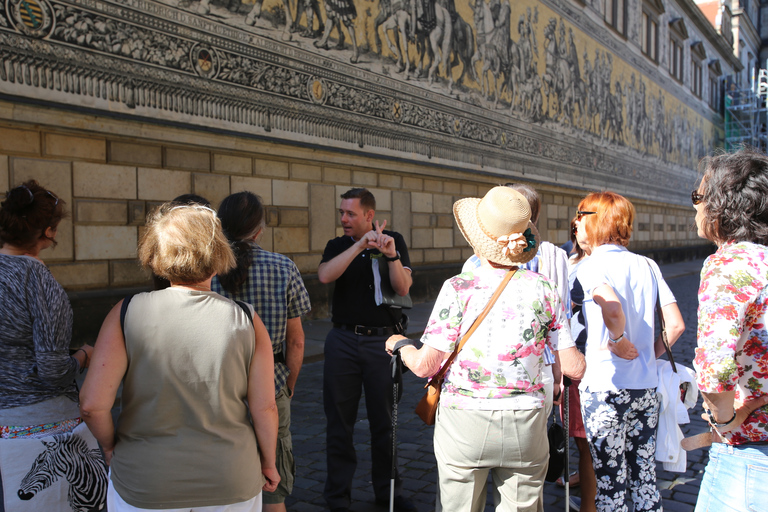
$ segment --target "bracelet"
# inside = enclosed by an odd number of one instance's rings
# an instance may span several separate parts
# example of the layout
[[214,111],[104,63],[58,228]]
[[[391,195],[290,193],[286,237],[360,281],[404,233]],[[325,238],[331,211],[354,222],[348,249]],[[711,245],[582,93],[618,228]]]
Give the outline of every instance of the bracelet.
[[736,419],[737,413],[735,409],[732,418],[728,421],[724,423],[718,423],[714,418],[711,411],[707,411],[708,419],[709,417],[709,422],[713,427],[720,428],[724,427],[730,424]]
[[402,348],[405,346],[411,346],[415,347],[414,341],[407,338],[406,339],[402,339],[397,341],[394,346],[392,350],[393,354],[397,352]]
[[624,338],[625,334],[624,332],[617,338],[615,339],[611,338],[611,335],[609,330],[609,334],[608,336],[609,340],[613,343],[617,343]]

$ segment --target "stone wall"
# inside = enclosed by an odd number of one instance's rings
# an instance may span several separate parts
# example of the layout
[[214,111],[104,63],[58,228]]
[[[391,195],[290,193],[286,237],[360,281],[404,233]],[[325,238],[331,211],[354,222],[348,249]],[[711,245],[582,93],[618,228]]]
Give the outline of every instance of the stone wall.
[[[248,189],[260,195],[267,206],[267,227],[260,243],[264,248],[286,254],[296,262],[312,294],[314,316],[327,316],[329,287],[318,283],[315,273],[327,240],[341,234],[337,210],[340,194],[354,185],[370,188],[377,198],[377,218],[388,222],[388,226],[404,234],[417,278],[413,293],[416,300],[433,298],[443,279],[452,274],[472,252],[453,222],[452,205],[458,198],[483,195],[491,186],[508,181],[509,177],[339,152],[293,146],[250,138],[212,134],[198,131],[0,102],[0,191],[33,177],[64,199],[72,216],[60,224],[57,247],[41,254],[58,281],[71,293],[76,311],[80,311],[80,333],[86,338],[93,337],[104,314],[130,288],[149,287],[149,274],[136,264],[136,247],[146,215],[153,207],[178,195],[192,192],[208,198],[215,206],[229,193]],[[702,246],[692,228],[694,210],[689,206],[678,206],[632,198],[638,212],[631,249],[641,251]],[[519,181],[532,183],[540,192],[544,201],[538,225],[544,238],[560,244],[567,240],[570,219],[575,215],[577,203],[590,189],[552,185],[523,169]],[[595,189],[611,189],[609,180]]]

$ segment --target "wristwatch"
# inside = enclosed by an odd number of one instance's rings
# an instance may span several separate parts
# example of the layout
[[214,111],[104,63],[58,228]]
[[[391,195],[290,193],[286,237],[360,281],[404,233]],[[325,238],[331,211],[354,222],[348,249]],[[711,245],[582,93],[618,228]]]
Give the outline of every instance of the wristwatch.
[[707,411],[707,414],[709,419],[709,423],[713,426],[717,428],[721,428],[726,426],[730,424],[736,419],[737,413],[735,409],[734,408],[734,413],[732,418],[726,422],[722,423],[719,423],[715,421],[714,416],[711,411]]
[[396,251],[396,256],[391,258],[386,256],[387,255],[383,255],[384,260],[388,262],[392,262],[396,261],[400,259],[400,255],[399,251]]

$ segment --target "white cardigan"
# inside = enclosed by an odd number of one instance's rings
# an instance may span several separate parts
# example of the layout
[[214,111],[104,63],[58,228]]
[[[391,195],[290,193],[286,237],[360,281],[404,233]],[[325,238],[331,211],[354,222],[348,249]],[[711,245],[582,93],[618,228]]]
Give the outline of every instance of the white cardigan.
[[[696,405],[698,398],[698,389],[695,382],[695,373],[692,369],[676,363],[677,373],[673,372],[669,361],[658,359],[657,363],[658,385],[657,391],[660,399],[660,408],[657,435],[656,460],[662,462],[665,470],[682,473],[686,471],[687,459],[686,453],[681,446],[681,442],[684,436],[678,425],[690,423],[688,410]],[[680,385],[688,382],[683,402],[680,398]]]

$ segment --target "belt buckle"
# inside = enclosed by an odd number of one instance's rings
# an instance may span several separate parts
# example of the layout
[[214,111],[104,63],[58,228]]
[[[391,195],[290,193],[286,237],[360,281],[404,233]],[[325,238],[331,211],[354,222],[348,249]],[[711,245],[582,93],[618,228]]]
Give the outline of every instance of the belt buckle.
[[369,331],[365,326],[359,325],[355,325],[353,330],[354,334],[358,335],[359,336],[363,336],[370,335]]

